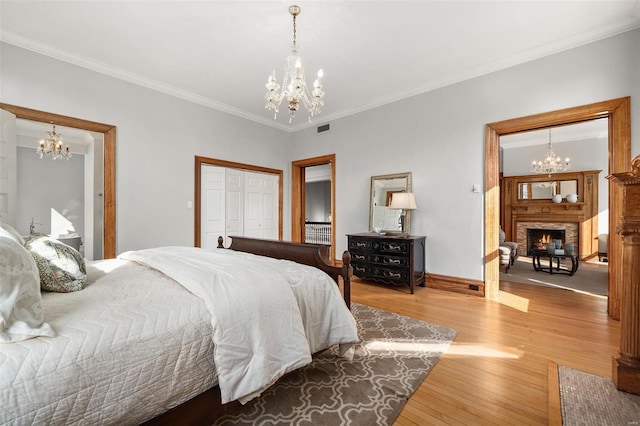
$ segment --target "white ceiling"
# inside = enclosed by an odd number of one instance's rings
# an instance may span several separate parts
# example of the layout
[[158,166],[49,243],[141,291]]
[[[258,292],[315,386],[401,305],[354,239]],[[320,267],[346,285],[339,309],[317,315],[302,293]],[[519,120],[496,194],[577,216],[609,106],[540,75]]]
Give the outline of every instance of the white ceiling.
[[294,2],[256,1],[40,1],[0,0],[0,40],[220,110],[289,131],[308,127],[604,38],[640,27],[640,0],[620,1],[392,1],[300,1],[302,10],[297,23],[297,40],[310,85],[319,68],[324,70],[325,109],[310,125],[304,110],[289,124],[284,104],[276,122],[272,113],[264,109],[264,86],[268,75],[274,68],[279,81],[292,41],[292,22],[287,7]]

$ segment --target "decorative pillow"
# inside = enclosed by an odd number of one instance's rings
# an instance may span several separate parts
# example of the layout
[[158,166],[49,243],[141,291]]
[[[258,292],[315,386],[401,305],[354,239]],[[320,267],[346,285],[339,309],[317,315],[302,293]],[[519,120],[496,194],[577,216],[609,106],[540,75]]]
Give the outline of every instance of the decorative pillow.
[[25,247],[29,250],[37,265],[40,277],[40,285],[43,290],[57,292],[69,292],[81,290],[87,285],[86,269],[84,260],[81,254],[75,249],[45,234],[32,234],[25,241]]
[[504,231],[500,227],[499,236],[499,241],[500,243],[504,243],[506,238],[506,235]]
[[55,332],[43,319],[43,314],[41,302],[40,281],[37,267],[33,258],[23,245],[10,233],[4,227],[0,227],[0,343],[11,343],[39,336],[55,336]]

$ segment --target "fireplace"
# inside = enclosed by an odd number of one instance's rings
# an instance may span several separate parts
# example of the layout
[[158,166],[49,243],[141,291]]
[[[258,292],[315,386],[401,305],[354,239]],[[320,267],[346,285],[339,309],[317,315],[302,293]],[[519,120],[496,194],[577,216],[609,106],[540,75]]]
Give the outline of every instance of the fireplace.
[[565,230],[555,229],[537,229],[527,228],[527,256],[531,256],[534,250],[546,249],[546,244],[558,239],[562,241],[562,245],[564,248],[565,238]]

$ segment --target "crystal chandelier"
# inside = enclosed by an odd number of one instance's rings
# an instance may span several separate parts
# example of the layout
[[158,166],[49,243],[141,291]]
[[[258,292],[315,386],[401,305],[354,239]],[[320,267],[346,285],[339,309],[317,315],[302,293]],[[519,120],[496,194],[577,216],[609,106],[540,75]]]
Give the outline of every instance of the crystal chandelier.
[[569,157],[565,158],[564,162],[562,162],[561,158],[556,155],[551,143],[551,129],[549,129],[549,138],[546,151],[545,159],[542,161],[532,161],[532,173],[542,174],[546,174],[550,177],[552,173],[562,172],[571,169],[571,166]]
[[290,124],[299,108],[301,102],[308,111],[310,121],[313,116],[319,113],[324,105],[324,93],[321,81],[323,74],[322,69],[318,73],[318,77],[315,81],[313,90],[310,92],[306,85],[304,68],[302,64],[302,58],[298,55],[298,51],[296,41],[296,18],[300,13],[301,10],[299,6],[293,5],[289,7],[289,12],[293,18],[293,43],[291,55],[287,57],[284,73],[282,88],[277,82],[274,69],[268,79],[268,83],[266,84],[267,92],[265,96],[266,101],[265,108],[274,111],[274,119],[276,119],[280,104],[286,98],[290,116],[289,121]]
[[56,132],[54,124],[52,131],[47,131],[45,139],[40,140],[37,149],[38,156],[41,160],[45,156],[49,157],[54,160],[61,158],[65,158],[68,160],[72,156],[68,146],[63,148],[62,135]]

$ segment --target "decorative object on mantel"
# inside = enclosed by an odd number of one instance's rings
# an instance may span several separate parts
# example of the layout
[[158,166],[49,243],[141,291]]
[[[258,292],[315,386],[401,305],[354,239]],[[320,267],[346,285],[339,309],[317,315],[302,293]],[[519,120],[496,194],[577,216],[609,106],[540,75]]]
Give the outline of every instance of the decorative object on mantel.
[[267,92],[265,96],[266,101],[265,108],[274,111],[274,119],[276,119],[282,100],[286,97],[290,116],[289,122],[290,124],[301,102],[303,103],[308,112],[310,121],[313,116],[319,113],[324,105],[324,93],[321,81],[323,74],[322,69],[318,71],[317,78],[314,83],[314,89],[310,92],[306,85],[304,69],[302,63],[302,59],[298,54],[296,39],[296,17],[300,14],[301,8],[295,5],[289,6],[289,12],[293,18],[293,42],[291,55],[287,57],[283,80],[282,91],[280,91],[281,86],[277,82],[274,69],[268,79],[268,83],[266,84]]
[[576,194],[568,194],[566,198],[569,203],[576,203],[578,199],[578,195]]
[[406,230],[405,221],[406,210],[414,210],[418,208],[415,201],[415,197],[413,193],[404,192],[393,193],[391,201],[389,208],[394,209],[400,209],[400,218],[399,216],[400,224],[401,234],[408,235],[411,230],[407,229]]
[[563,164],[560,157],[557,157],[551,143],[551,129],[549,129],[549,138],[545,158],[543,161],[533,161],[532,166],[532,173],[543,174],[548,174],[549,177],[553,173],[563,172],[567,170],[571,169],[570,159],[567,156]]
[[37,152],[40,159],[44,158],[46,156],[54,160],[61,158],[65,158],[68,160],[72,155],[67,145],[63,149],[62,134],[56,133],[55,127],[52,123],[53,127],[52,131],[47,131],[44,139],[40,140],[37,148]]
[[560,194],[556,194],[552,197],[552,201],[555,203],[561,203],[562,201],[562,195]]

